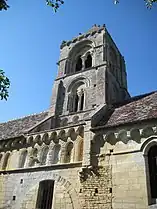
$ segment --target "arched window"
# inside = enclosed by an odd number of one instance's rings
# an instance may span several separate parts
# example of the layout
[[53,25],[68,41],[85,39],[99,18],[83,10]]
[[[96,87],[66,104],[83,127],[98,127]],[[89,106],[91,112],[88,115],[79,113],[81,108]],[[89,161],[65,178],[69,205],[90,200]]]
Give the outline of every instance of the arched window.
[[74,108],[73,108],[75,113],[76,112],[78,111],[78,107],[79,97],[77,93],[77,91],[74,96]]
[[76,67],[76,72],[83,70],[82,69],[82,60],[80,56],[79,56],[77,60]]
[[[75,44],[70,51],[69,50],[68,56],[66,60],[65,69],[65,73],[68,74],[78,72],[85,69],[86,68],[92,67],[92,58],[91,53],[94,53],[94,49],[95,43],[90,40],[84,40],[77,43]],[[86,65],[85,67],[85,59],[83,58],[87,58]]]
[[25,164],[28,152],[26,151],[28,150],[23,150],[25,151],[22,151],[20,156],[19,159],[19,168],[23,168]]
[[5,170],[7,168],[10,156],[10,153],[6,153],[4,157],[3,164],[2,165],[2,169]]
[[153,198],[157,198],[157,191],[156,187],[157,183],[157,145],[153,146],[152,146],[149,151],[148,154],[148,158],[149,174],[150,183],[151,197]]
[[80,98],[80,110],[83,110],[84,106],[84,94],[83,90],[82,90]]
[[41,165],[45,165],[46,163],[47,156],[49,149],[48,147],[44,147],[41,152],[40,160],[39,160]]
[[84,108],[84,91],[80,86],[76,91],[74,95],[73,111],[73,112],[82,111]]
[[72,154],[73,144],[72,142],[69,142],[66,147],[65,153],[65,157],[64,162],[66,163],[70,163],[71,161]]
[[92,57],[89,53],[85,61],[85,68],[88,68],[92,67]]
[[[71,94],[74,96],[69,97],[68,106],[70,112],[75,112],[82,111],[84,108],[84,98],[85,100],[84,95],[84,90],[81,88],[82,89],[78,88],[79,89],[75,90],[76,91]],[[70,103],[71,101],[71,105]]]

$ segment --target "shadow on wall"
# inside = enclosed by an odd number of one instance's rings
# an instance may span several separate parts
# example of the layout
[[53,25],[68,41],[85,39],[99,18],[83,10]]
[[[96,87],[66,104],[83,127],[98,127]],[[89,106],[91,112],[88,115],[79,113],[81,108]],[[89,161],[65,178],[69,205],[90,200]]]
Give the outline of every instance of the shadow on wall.
[[105,142],[104,138],[103,140],[103,135],[95,135],[92,141],[91,142],[91,162],[92,166],[97,167],[98,165],[98,160],[100,152],[101,147],[103,147]]
[[3,205],[5,206],[0,207],[0,209],[11,209],[11,201],[9,200],[8,202]]
[[63,110],[63,106],[65,97],[65,88],[62,81],[61,80],[58,86],[58,90],[56,103],[56,107],[55,114],[58,115],[62,115]]

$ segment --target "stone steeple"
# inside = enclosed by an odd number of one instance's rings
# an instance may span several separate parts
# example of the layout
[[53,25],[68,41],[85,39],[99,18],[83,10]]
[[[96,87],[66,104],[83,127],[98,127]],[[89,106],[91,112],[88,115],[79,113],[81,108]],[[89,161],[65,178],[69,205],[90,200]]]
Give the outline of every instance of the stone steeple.
[[60,48],[60,58],[58,64],[58,75],[54,83],[53,92],[50,110],[51,114],[60,115],[76,114],[79,112],[86,112],[90,111],[99,106],[105,104],[111,104],[123,101],[125,99],[129,96],[127,89],[127,78],[124,58],[119,51],[116,45],[112,39],[105,26],[106,25],[100,26],[94,25],[89,31],[74,38],[70,41],[63,41]]

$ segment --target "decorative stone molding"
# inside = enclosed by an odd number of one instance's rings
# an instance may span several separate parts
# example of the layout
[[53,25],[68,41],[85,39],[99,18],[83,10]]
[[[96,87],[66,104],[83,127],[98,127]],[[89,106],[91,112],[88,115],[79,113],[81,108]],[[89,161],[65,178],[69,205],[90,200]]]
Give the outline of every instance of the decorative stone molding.
[[135,128],[134,128],[130,130],[130,136],[132,139],[133,140],[140,143],[141,136],[140,135],[140,130]]
[[58,139],[60,139],[66,142],[67,140],[67,136],[65,130],[61,130],[58,135]]
[[[66,155],[66,148],[69,143],[70,143],[74,144],[72,145],[71,160],[67,163],[70,163],[77,162],[82,160],[82,158],[78,156],[78,152],[82,157],[83,147],[84,128],[81,124],[80,126],[76,126],[75,128],[69,128],[52,130],[40,133],[35,133],[30,135],[26,135],[25,137],[6,140],[7,141],[0,141],[0,147],[2,154],[3,152],[5,153],[9,151],[12,152],[19,150],[18,158],[19,157],[20,158],[22,151],[25,150],[27,151],[27,159],[23,159],[26,161],[25,166],[26,167],[49,165],[58,163],[66,163],[65,157]],[[48,148],[45,155],[45,148]],[[82,139],[82,143],[81,145],[81,141]],[[76,149],[81,149],[81,152],[80,150]]]
[[154,128],[147,126],[149,127],[145,127],[142,131],[141,136],[142,137],[146,138],[154,134],[155,133],[153,129]]
[[41,135],[40,137],[40,135],[36,135],[33,139],[32,137],[32,141],[29,142],[30,146],[32,143],[32,146],[34,141],[35,145],[37,142],[38,145],[42,145]]
[[111,144],[114,145],[119,141],[124,142],[122,143],[126,144],[131,140],[135,141],[137,143],[141,143],[141,139],[143,138],[147,138],[154,135],[157,135],[156,126],[145,126],[147,127],[139,128],[132,128],[129,130],[121,129],[123,130],[115,131],[109,131],[104,135],[105,141],[106,141]]
[[114,133],[112,132],[108,132],[105,137],[105,140],[113,145],[116,143],[116,137]]
[[[26,141],[28,145],[34,144],[33,143],[33,136],[29,136],[29,138],[28,136]],[[38,138],[38,137],[37,136],[37,138]]]
[[50,138],[48,133],[44,133],[46,134],[43,134],[42,139],[43,142],[47,145],[51,144],[50,143]]
[[123,143],[127,144],[128,140],[127,133],[127,131],[123,129],[119,131],[118,134],[117,138],[123,142]]

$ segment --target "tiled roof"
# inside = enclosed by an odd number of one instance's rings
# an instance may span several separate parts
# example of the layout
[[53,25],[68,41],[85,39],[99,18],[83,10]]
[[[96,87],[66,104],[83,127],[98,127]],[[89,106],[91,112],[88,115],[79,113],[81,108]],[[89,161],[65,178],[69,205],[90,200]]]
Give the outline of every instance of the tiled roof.
[[9,121],[4,123],[0,123],[0,140],[9,138],[13,138],[21,135],[29,129],[34,126],[38,123],[45,119],[48,115],[48,112],[46,111],[41,113],[32,115],[17,119]]
[[[111,109],[111,114],[109,118],[106,123],[106,117],[104,114],[104,116],[95,128],[99,128],[99,126],[108,127],[110,127],[122,125],[130,123],[133,123],[141,121],[153,119],[157,119],[157,92],[153,92],[148,94],[137,96],[138,97],[133,97],[126,101],[120,104],[115,104],[112,112],[112,110]],[[32,115],[6,122],[7,123],[0,123],[0,140],[4,139],[13,138],[22,135],[34,126],[48,117],[48,112],[46,111],[41,113]]]
[[105,127],[109,127],[121,125],[131,123],[147,120],[153,119],[157,119],[157,92],[152,92],[152,93],[135,97],[131,98],[130,100],[126,101],[115,108],[106,124],[103,124],[103,122],[101,119],[101,124],[98,125],[105,125]]

